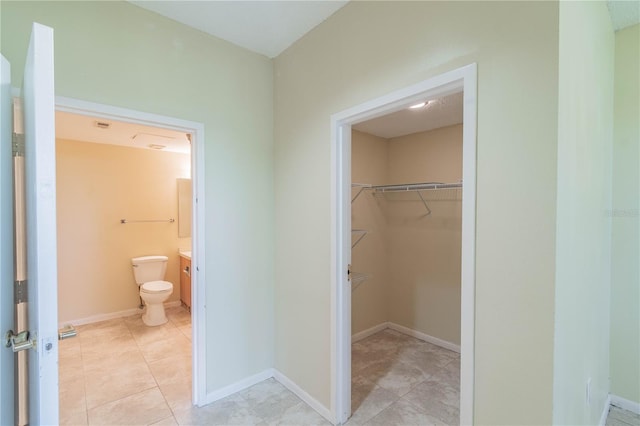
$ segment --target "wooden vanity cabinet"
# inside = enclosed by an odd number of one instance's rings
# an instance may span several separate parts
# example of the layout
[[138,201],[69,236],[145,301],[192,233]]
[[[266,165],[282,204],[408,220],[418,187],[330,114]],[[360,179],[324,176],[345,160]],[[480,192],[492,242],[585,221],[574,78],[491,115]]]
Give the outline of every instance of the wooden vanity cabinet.
[[184,257],[180,255],[180,298],[183,305],[190,311],[191,307],[191,260]]

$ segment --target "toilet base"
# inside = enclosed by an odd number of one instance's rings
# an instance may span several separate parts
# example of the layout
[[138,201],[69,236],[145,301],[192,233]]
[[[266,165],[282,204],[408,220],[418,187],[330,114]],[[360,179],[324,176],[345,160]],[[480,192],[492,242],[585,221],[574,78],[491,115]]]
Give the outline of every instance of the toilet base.
[[142,320],[146,326],[158,326],[164,324],[168,322],[165,312],[163,303],[156,304],[146,305],[146,309],[142,316]]

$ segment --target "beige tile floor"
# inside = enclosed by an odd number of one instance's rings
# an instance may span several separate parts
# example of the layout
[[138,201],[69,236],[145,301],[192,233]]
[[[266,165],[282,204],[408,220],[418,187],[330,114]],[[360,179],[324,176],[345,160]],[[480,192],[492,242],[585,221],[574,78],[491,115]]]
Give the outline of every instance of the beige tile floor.
[[[77,327],[79,337],[60,342],[60,423],[68,425],[136,425],[141,424],[192,425],[329,425],[326,420],[278,382],[271,379],[202,408],[191,407],[191,329],[189,312],[179,307],[167,309],[168,323],[157,327],[148,327],[143,324],[139,315]],[[349,425],[431,424],[457,423],[458,378],[459,358],[455,353],[390,330],[385,330],[352,345],[353,379],[352,402],[354,414]]]
[[60,342],[60,424],[65,425],[303,425],[330,425],[325,419],[274,379],[267,380],[238,393],[201,408],[191,406],[191,329],[189,313],[181,307],[167,309],[168,323],[157,327],[146,327],[138,315],[77,327],[78,337]]
[[70,425],[105,424],[148,424],[173,418],[173,411],[189,409],[191,405],[191,329],[190,315],[183,307],[167,308],[168,323],[157,327],[148,327],[143,324],[140,315],[110,320],[76,327],[79,335],[75,338],[61,341],[59,354],[60,412],[60,423]]
[[[60,342],[60,424],[69,425],[330,425],[325,419],[274,379],[267,380],[238,393],[201,408],[191,406],[191,329],[189,312],[180,307],[167,309],[168,323],[157,327],[148,327],[143,324],[139,315],[77,327],[79,337]],[[388,329],[353,344],[352,350],[352,416],[348,425],[458,424],[459,374],[459,356],[455,353]]]
[[459,354],[392,330],[386,329],[375,334],[352,345],[352,408],[353,414],[347,425],[448,425],[459,424]]
[[[190,343],[191,329],[189,312],[180,307],[167,309],[168,323],[158,327],[146,327],[138,315],[78,327],[78,337],[60,342],[60,424],[68,425],[330,425],[325,419],[274,379],[270,379],[200,409],[191,405],[191,360]],[[459,411],[459,355],[455,353],[388,329],[353,344],[352,351],[352,415],[347,425],[458,425]],[[613,406],[607,419],[607,426],[640,426],[640,416]]]

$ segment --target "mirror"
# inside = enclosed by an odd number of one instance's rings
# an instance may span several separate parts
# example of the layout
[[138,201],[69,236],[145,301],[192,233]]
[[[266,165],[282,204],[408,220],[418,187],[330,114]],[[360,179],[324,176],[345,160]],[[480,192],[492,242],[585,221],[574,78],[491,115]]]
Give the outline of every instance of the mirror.
[[178,237],[180,238],[191,237],[192,202],[192,184],[191,179],[178,178],[177,180],[178,196]]

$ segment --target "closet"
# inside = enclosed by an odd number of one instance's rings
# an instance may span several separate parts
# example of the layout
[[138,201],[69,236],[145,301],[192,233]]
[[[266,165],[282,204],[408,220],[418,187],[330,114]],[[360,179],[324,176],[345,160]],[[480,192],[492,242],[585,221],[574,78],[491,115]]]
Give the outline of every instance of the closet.
[[385,322],[394,323],[455,345],[460,345],[460,279],[462,172],[462,124],[392,138],[384,138],[353,130],[352,141],[352,320],[353,335]]
[[[374,135],[355,125],[352,134],[352,198],[351,209],[352,231],[351,269],[352,311],[352,369],[354,404],[354,416],[359,408],[359,393],[368,392],[360,385],[364,381],[389,390],[390,395],[410,397],[413,390],[425,387],[431,377],[443,381],[441,385],[435,382],[428,386],[441,386],[442,399],[429,398],[430,409],[438,412],[435,416],[443,421],[457,421],[459,390],[459,372],[462,216],[462,119],[458,123],[400,136]],[[387,336],[396,337],[398,343],[387,348],[378,343],[372,348],[365,348],[365,342],[387,327]],[[401,335],[416,337],[435,355],[422,357],[414,350],[417,344],[406,343],[407,353]],[[385,360],[387,354],[398,358]],[[403,372],[396,371],[399,364]],[[396,383],[392,376],[397,373]]]

